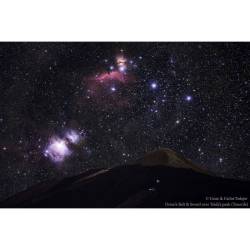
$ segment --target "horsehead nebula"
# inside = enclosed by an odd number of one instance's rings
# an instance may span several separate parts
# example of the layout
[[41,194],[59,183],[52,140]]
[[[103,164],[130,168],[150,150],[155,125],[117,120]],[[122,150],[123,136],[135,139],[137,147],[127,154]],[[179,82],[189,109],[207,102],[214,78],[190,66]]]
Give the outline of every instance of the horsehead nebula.
[[95,75],[97,76],[95,78],[97,82],[102,83],[107,83],[112,81],[116,81],[123,82],[123,84],[126,80],[126,75],[125,75],[122,73],[118,71],[113,71],[109,72],[105,72],[99,75]]
[[128,59],[122,55],[118,55],[120,56],[115,57],[115,61],[105,69],[101,70],[93,75],[88,77],[84,77],[83,82],[86,89],[86,98],[100,107],[105,109],[109,109],[114,107],[114,105],[119,108],[127,107],[131,105],[131,96],[129,93],[133,87],[133,83],[135,83],[135,77],[133,71],[135,68],[133,63],[128,64]]

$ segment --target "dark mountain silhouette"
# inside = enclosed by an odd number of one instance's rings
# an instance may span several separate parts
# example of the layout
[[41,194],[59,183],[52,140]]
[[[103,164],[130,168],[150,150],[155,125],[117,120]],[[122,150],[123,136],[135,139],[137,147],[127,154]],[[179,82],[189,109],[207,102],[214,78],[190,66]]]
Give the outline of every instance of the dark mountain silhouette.
[[182,156],[169,149],[162,149],[148,153],[134,164],[107,168],[90,169],[77,176],[66,178],[62,180],[54,180],[39,184],[23,192],[19,193],[0,204],[1,207],[52,208],[107,208],[122,207],[126,208],[189,207],[248,207],[248,200],[250,192],[250,182],[246,181],[227,179],[216,176]]

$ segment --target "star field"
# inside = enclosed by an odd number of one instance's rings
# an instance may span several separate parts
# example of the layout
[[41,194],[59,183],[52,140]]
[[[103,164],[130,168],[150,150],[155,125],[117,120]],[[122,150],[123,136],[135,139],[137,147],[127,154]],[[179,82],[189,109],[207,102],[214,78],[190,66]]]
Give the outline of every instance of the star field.
[[1,135],[0,146],[0,199],[25,189],[30,186],[51,179],[78,174],[89,168],[98,167],[107,167],[132,162],[149,151],[162,147],[167,147],[181,153],[196,163],[222,176],[250,179],[249,144],[249,103],[250,67],[250,43],[0,43],[0,131]]

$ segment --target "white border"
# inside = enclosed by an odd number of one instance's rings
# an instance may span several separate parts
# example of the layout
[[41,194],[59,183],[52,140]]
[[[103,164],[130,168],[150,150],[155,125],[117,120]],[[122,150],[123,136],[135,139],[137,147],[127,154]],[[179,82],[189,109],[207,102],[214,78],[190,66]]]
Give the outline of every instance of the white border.
[[[93,0],[89,1],[79,0],[45,0],[41,1],[27,0],[12,0],[0,1],[0,41],[7,41],[250,41],[249,23],[249,1],[215,0],[204,1],[200,0],[156,0],[152,1],[142,0],[128,0],[124,1],[110,0]],[[170,209],[154,210],[88,210],[84,209],[72,210],[57,209],[51,210],[15,210],[0,210],[0,248],[5,250],[14,249],[36,250],[53,249],[110,249],[122,250],[137,249],[172,249],[205,249],[245,249],[249,244],[249,210],[237,209],[226,210],[222,209],[182,209],[174,210]]]
[[249,41],[249,8],[250,3],[246,0],[239,0],[235,1],[229,0],[158,0],[123,0],[119,1],[115,0],[84,0],[73,0],[69,1],[63,0],[9,0],[0,2],[0,40],[9,41]]
[[56,209],[52,210],[48,209],[41,210],[26,209],[28,210],[0,210],[0,217],[1,224],[0,229],[1,240],[0,247],[5,250],[14,249],[34,250],[55,249],[65,250],[72,249],[76,250],[79,249],[117,249],[121,250],[136,249],[141,249],[145,250],[152,249],[169,249],[173,250],[182,249],[202,250],[221,249],[245,249],[249,244],[249,210],[239,209],[218,209],[204,210],[196,209],[177,210],[169,209],[157,209],[137,210],[129,209],[125,210],[111,209],[102,210],[96,209]]

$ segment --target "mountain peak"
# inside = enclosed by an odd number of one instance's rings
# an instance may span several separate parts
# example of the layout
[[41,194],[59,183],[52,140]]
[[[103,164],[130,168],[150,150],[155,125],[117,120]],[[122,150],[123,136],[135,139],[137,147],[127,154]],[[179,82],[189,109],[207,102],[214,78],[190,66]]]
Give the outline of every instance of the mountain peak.
[[[203,207],[203,203],[207,207],[221,207],[221,203],[217,202],[210,202],[205,200],[206,197],[247,197],[243,199],[249,199],[250,182],[223,178],[214,176],[202,168],[171,149],[162,148],[148,153],[135,164],[118,166],[111,168],[96,168],[90,169],[79,175],[66,178],[62,180],[48,182],[39,184],[28,189],[0,203],[0,207],[59,208],[81,208],[94,207],[96,208],[129,207],[133,208],[138,207]],[[247,202],[239,202],[229,206],[236,207],[249,207]],[[194,204],[191,206],[185,204]]]
[[192,162],[190,159],[186,158],[182,155],[168,148],[159,148],[159,149],[149,152],[143,157],[137,161],[137,163],[143,166],[154,166],[158,165],[177,168],[184,168],[191,169],[195,171],[208,174],[208,171]]

